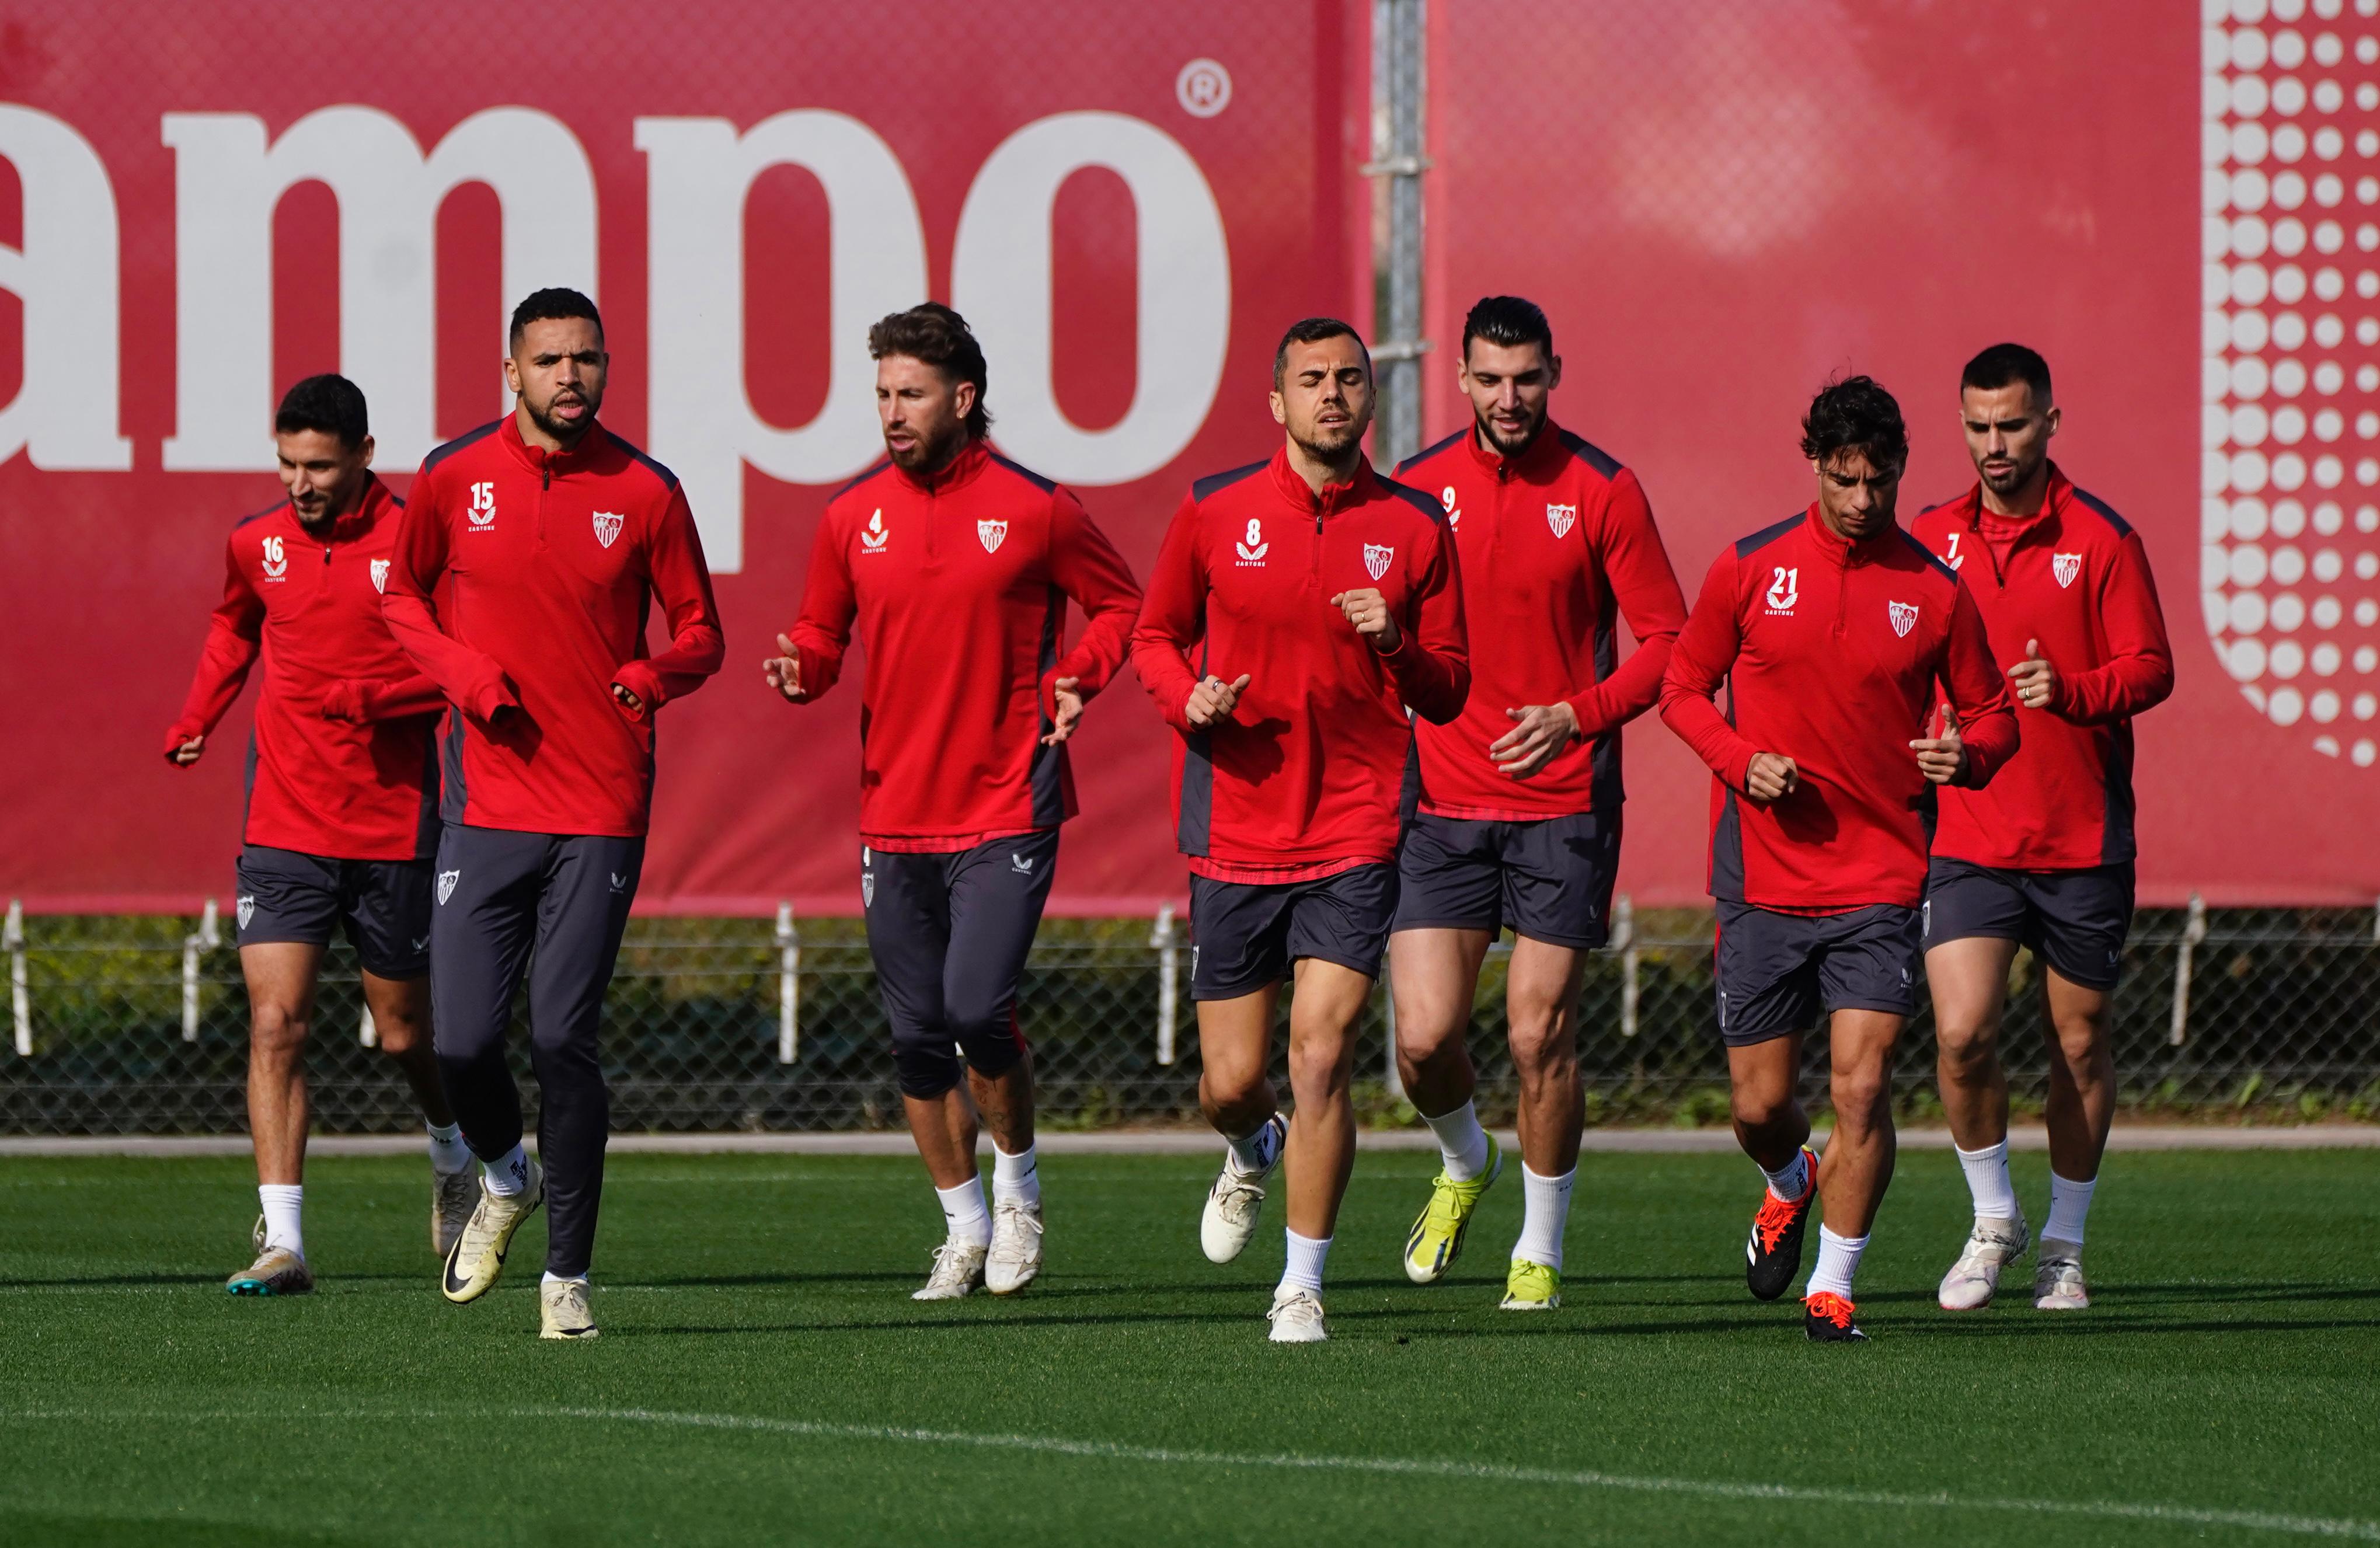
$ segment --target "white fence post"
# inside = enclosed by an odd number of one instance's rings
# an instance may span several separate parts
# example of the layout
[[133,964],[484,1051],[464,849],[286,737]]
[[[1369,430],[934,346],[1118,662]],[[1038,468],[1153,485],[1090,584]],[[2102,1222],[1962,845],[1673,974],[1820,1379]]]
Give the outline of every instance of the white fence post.
[[182,959],[182,1034],[184,1042],[198,1041],[200,1019],[200,955],[202,950],[214,949],[221,945],[217,900],[210,898],[206,900],[198,930],[185,936]]
[[2186,1043],[2189,1005],[2193,971],[2195,948],[2207,937],[2206,912],[2202,896],[2194,892],[2190,901],[2188,917],[2178,956],[2168,1041],[2169,1046],[2179,1047]]
[[1179,949],[1174,906],[1170,903],[1160,906],[1148,944],[1159,952],[1160,964],[1157,1035],[1157,1062],[1161,1066],[1172,1066],[1176,1059],[1176,1035],[1179,1004]]
[[367,1048],[376,1048],[378,1045],[376,1023],[367,998],[361,1008],[358,1023],[358,1037],[360,1045]]
[[1633,901],[1628,894],[1621,894],[1613,913],[1610,946],[1621,953],[1624,972],[1621,1006],[1621,1037],[1633,1039],[1639,1028],[1640,978],[1640,954],[1635,943]]
[[1383,1074],[1386,1090],[1391,1099],[1401,1101],[1406,1098],[1397,1058],[1397,1021],[1392,986],[1386,972],[1385,965],[1380,988],[1383,995],[1384,1056]]
[[29,986],[21,901],[12,899],[6,917],[5,933],[0,938],[10,958],[10,977],[15,1051],[20,1057],[30,1057],[32,1052]]
[[800,942],[790,901],[781,901],[776,918],[775,941],[779,950],[779,1026],[778,1057],[781,1063],[790,1065],[795,1063],[798,1056]]

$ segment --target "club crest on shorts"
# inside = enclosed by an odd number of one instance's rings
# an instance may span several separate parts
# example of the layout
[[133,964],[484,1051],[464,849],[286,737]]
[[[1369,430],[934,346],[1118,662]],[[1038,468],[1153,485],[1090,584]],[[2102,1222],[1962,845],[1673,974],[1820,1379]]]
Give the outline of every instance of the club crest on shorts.
[[608,550],[620,534],[624,525],[623,514],[598,511],[592,514],[593,530],[601,546]]
[[861,887],[864,908],[872,906],[874,885],[874,878],[871,871],[864,871],[861,880]]
[[1888,600],[1888,613],[1891,625],[1897,636],[1905,637],[1911,633],[1918,619],[1919,610],[1918,605]]
[[375,559],[370,562],[370,576],[376,591],[384,593],[386,580],[392,562],[385,559]]
[[987,553],[996,553],[1003,542],[1009,529],[1009,524],[1006,520],[979,519],[977,524],[978,537]]
[[1553,535],[1557,539],[1566,538],[1574,526],[1577,515],[1577,507],[1572,504],[1548,503],[1546,507],[1546,516]]
[[441,905],[446,903],[453,894],[459,880],[459,869],[439,872],[436,880],[436,901]]
[[256,911],[256,900],[253,894],[237,897],[236,907],[236,912],[238,926],[243,930],[248,927]]
[[1378,580],[1384,576],[1393,558],[1394,550],[1392,546],[1367,544],[1364,545],[1364,562],[1367,572],[1373,579]]
[[2053,573],[2061,588],[2070,587],[2080,573],[2082,556],[2080,552],[2062,553],[2053,553]]

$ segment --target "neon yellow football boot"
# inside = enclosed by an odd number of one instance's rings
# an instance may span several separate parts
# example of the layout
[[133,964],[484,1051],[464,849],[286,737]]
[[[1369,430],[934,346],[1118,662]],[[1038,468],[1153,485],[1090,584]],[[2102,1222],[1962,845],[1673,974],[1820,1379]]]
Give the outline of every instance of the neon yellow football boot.
[[1412,1282],[1432,1284],[1445,1276],[1461,1253],[1466,1231],[1478,1202],[1500,1173],[1502,1156],[1499,1143],[1489,1135],[1488,1167],[1478,1178],[1457,1183],[1441,1171],[1433,1180],[1429,1202],[1414,1224],[1404,1250],[1404,1269]]
[[1513,1258],[1510,1266],[1505,1295],[1500,1304],[1501,1310],[1516,1312],[1537,1312],[1558,1310],[1561,1304],[1560,1270],[1526,1259]]

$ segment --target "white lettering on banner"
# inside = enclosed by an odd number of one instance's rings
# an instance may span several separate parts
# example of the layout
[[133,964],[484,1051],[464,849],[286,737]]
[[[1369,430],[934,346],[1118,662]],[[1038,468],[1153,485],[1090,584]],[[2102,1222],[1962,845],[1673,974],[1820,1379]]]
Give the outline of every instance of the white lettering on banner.
[[161,139],[176,152],[177,432],[163,444],[166,470],[269,470],[276,465],[272,436],[273,212],[287,188],[308,180],[328,184],[339,202],[341,369],[366,392],[382,464],[411,467],[435,444],[435,261],[438,207],[461,184],[481,181],[495,190],[502,211],[502,272],[506,306],[535,289],[556,284],[596,294],[596,202],[592,171],[581,143],[557,118],[525,107],[489,108],[459,122],[426,159],[407,125],[377,108],[347,104],[324,108],[300,118],[267,148],[264,120],[250,114],[164,114]]
[[[648,156],[651,451],[683,479],[711,570],[730,574],[743,568],[742,473],[744,462],[788,483],[830,484],[856,472],[882,452],[873,400],[875,368],[863,345],[869,324],[927,297],[926,253],[921,223],[906,174],[886,141],[855,117],[827,110],[802,110],[778,114],[740,135],[726,118],[646,117],[635,120],[633,143]],[[821,184],[830,213],[830,375],[826,404],[807,426],[784,429],[762,422],[746,393],[742,215],[750,188],[761,174],[777,165],[799,165]]]
[[118,431],[118,221],[109,174],[93,147],[78,131],[54,116],[30,108],[0,103],[0,156],[14,167],[20,190],[21,247],[0,247],[0,288],[18,298],[22,311],[21,380],[15,399],[0,409],[0,463],[24,450],[39,470],[124,471],[132,467],[131,442]]
[[[1017,131],[996,149],[977,175],[961,212],[952,259],[952,304],[968,318],[996,366],[1001,441],[1008,453],[1048,477],[1079,486],[1125,483],[1155,472],[1181,454],[1204,422],[1220,385],[1232,316],[1230,263],[1220,209],[1200,167],[1177,140],[1145,120],[1107,112],[1075,112],[1045,117]],[[1062,186],[1075,173],[1094,166],[1115,172],[1132,192],[1137,223],[1136,334],[1137,378],[1131,406],[1122,420],[1104,430],[1084,430],[1066,418],[1055,398],[1052,366],[1051,211]]]

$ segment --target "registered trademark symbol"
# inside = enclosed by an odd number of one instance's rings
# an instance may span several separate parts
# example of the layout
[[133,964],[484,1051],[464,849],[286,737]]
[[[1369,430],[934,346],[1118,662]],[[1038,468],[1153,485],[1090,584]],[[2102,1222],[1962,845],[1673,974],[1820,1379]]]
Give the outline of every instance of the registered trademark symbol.
[[1223,66],[1213,58],[1192,59],[1181,68],[1175,82],[1177,99],[1182,108],[1192,116],[1209,119],[1219,115],[1229,105],[1232,91],[1231,77]]

